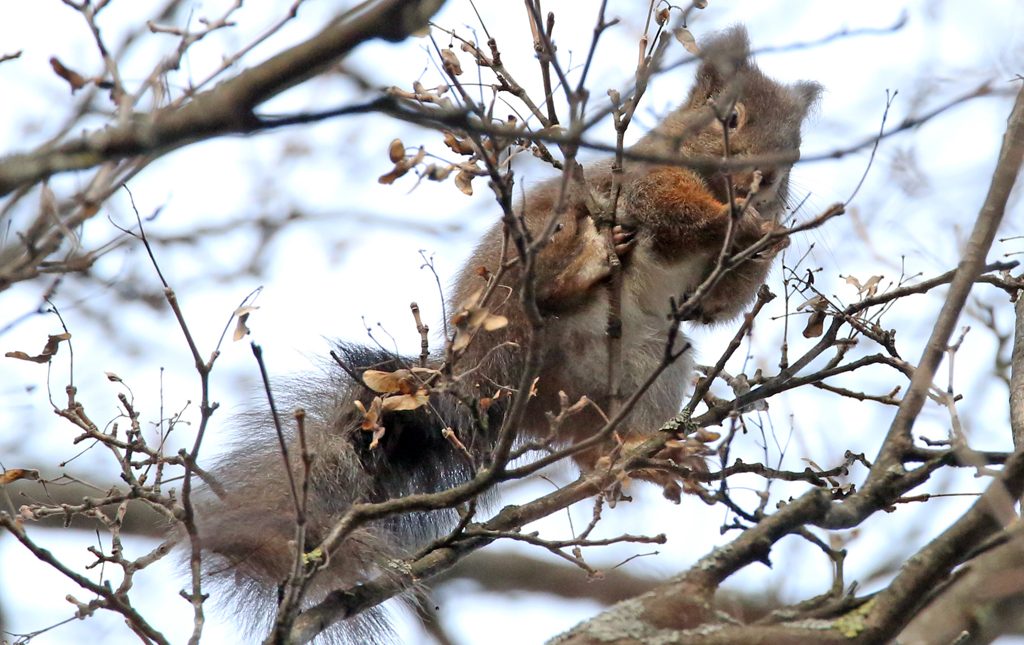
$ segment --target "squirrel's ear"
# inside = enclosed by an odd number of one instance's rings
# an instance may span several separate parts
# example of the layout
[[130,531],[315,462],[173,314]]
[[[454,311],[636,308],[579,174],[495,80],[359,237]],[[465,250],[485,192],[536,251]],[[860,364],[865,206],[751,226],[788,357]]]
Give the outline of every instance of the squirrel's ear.
[[697,73],[697,85],[711,92],[721,89],[740,68],[751,67],[749,38],[745,26],[737,25],[707,39],[702,45],[700,54],[702,61]]
[[810,81],[801,81],[791,86],[794,92],[801,102],[804,108],[805,113],[811,110],[820,98],[823,91],[823,86],[816,82]]
[[701,44],[701,54],[704,59],[724,58],[738,64],[750,57],[750,49],[749,38],[746,28],[742,25],[737,25],[711,36]]

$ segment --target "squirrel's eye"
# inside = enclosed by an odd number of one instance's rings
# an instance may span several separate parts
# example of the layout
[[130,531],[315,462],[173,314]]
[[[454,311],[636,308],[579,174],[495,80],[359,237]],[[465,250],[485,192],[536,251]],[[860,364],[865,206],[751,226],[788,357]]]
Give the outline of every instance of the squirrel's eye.
[[730,129],[736,129],[739,125],[740,118],[738,111],[734,109],[730,114],[726,122],[727,127]]

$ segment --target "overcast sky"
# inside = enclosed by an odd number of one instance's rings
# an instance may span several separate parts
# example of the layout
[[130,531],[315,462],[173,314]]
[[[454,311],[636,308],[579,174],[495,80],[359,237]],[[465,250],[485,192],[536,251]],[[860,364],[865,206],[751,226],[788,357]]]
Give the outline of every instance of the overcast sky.
[[[423,249],[445,284],[498,213],[483,180],[469,199],[448,184],[416,183],[411,174],[388,187],[375,182],[389,167],[386,144],[394,137],[440,151],[439,136],[372,116],[344,119],[263,136],[221,140],[189,146],[154,163],[130,184],[142,216],[161,211],[147,229],[163,236],[234,220],[301,211],[315,217],[279,237],[263,257],[264,275],[216,279],[249,257],[257,241],[249,232],[218,238],[215,244],[170,249],[159,259],[204,352],[211,349],[234,308],[254,287],[264,287],[250,325],[275,375],[303,371],[326,346],[325,338],[365,339],[364,324],[410,353],[419,348],[407,303],[416,299],[436,330],[442,314],[433,275],[421,268]],[[766,53],[758,61],[770,75],[788,81],[815,79],[827,89],[805,134],[805,156],[861,141],[879,130],[887,90],[900,92],[889,115],[890,125],[945,102],[987,80],[1008,91],[1024,57],[1024,7],[1018,2],[774,2],[713,0],[689,25],[696,37],[737,22],[747,24],[755,50],[816,41],[844,29],[885,28],[907,18],[901,30]],[[918,130],[886,140],[849,217],[794,241],[791,254],[811,250],[811,264],[821,267],[822,288],[851,301],[855,296],[840,275],[899,277],[899,272],[932,274],[953,267],[957,245],[981,203],[1010,106],[1005,95],[960,106]],[[117,387],[101,375],[113,371],[130,385],[140,407],[156,418],[162,397],[169,410],[197,398],[197,383],[186,348],[166,311],[117,296],[155,278],[139,248],[123,248],[95,267],[111,286],[68,284],[55,299],[75,337],[75,381],[97,420],[114,417]],[[27,149],[51,136],[68,111],[67,85],[49,69],[51,55],[94,75],[102,70],[86,28],[72,10],[55,0],[5,4],[0,27],[0,54],[23,49],[22,58],[0,64],[0,155]],[[891,412],[807,395],[773,402],[767,449],[754,437],[742,449],[754,460],[786,450],[786,465],[802,468],[801,457],[826,461],[847,446],[873,455]],[[465,644],[485,629],[491,643],[538,643],[599,610],[596,604],[541,597],[483,595],[468,586],[441,599],[442,619]],[[52,465],[76,453],[70,429],[57,422],[47,402],[45,367],[0,359],[0,460],[10,455]],[[690,498],[673,508],[648,489],[610,515],[604,532],[669,533],[670,544],[628,565],[638,572],[670,575],[723,539],[721,512]],[[0,536],[1,605],[13,631],[31,631],[71,615],[63,594],[78,593],[6,536]],[[345,64],[381,85],[439,82],[424,38],[393,45],[373,43],[358,50]],[[868,521],[847,565],[849,581],[868,571],[891,549],[886,522],[917,526],[921,543],[970,501],[952,499]],[[590,79],[595,102],[611,87],[624,87],[631,74],[644,13],[625,1],[609,3],[609,13],[624,19],[601,46]],[[793,180],[808,217],[851,194],[867,164],[867,151],[836,161],[801,164]],[[485,24],[498,41],[509,69],[531,92],[540,86],[523,8],[517,3],[478,2]],[[994,342],[982,332],[969,336],[958,384],[972,410],[996,410],[978,426],[1005,427],[1005,395],[987,377]],[[250,3],[237,15],[239,30],[197,45],[170,84],[199,77],[274,19],[289,3]],[[788,599],[825,591],[828,561],[786,539],[776,560],[808,558],[800,576],[753,567],[729,583],[745,588],[780,587]],[[213,377],[215,398],[223,403],[209,448],[215,449],[231,411],[246,407],[257,375],[246,343],[227,345]],[[153,606],[140,605],[176,643],[191,630],[189,606],[175,594],[184,582],[165,567],[139,579],[139,598],[152,598]],[[559,54],[577,67],[590,41],[596,2],[554,3]],[[267,112],[335,107],[365,98],[348,82],[332,79],[289,92],[264,108]],[[637,137],[682,98],[690,82],[693,67],[681,67],[654,81],[631,135]],[[133,642],[119,621],[106,617],[60,627],[34,643]],[[338,3],[313,2],[303,7],[300,18],[244,59],[251,64],[317,30]],[[0,334],[0,350],[37,350],[60,326],[53,316],[36,316]],[[933,302],[891,312],[909,357],[917,357]],[[43,282],[27,282],[0,294],[0,328],[37,306]],[[147,13],[150,4],[117,0],[108,8],[103,27],[109,38]],[[124,66],[126,80],[145,73],[173,40],[151,37]],[[468,35],[480,26],[465,0],[451,0],[435,22]],[[86,562],[83,544],[41,529],[32,533],[67,560]],[[713,360],[731,329],[695,333],[698,360]],[[208,642],[233,642],[239,637],[221,612],[206,626]],[[517,164],[520,184],[526,187],[554,172],[529,159]],[[83,231],[86,245],[101,243],[117,234],[113,224],[97,220]],[[639,551],[634,547],[594,552],[593,562],[607,567]],[[133,221],[126,194],[105,205],[113,222]],[[94,475],[111,466],[102,454],[86,454],[74,466]],[[754,353],[770,360],[779,336],[770,330],[755,338]],[[980,448],[1006,448],[1006,437],[969,427]],[[919,429],[943,437],[949,419],[929,410]],[[69,366],[62,354],[49,378],[56,394],[63,392]],[[849,418],[862,418],[861,434],[836,437],[828,433]],[[562,514],[536,527],[552,536],[569,532]],[[55,178],[54,189],[67,194],[89,175]],[[225,1],[194,3],[195,16],[216,14]],[[509,493],[527,498],[551,485],[538,481]],[[1004,230],[1021,234],[1019,198]],[[94,322],[99,309],[117,322],[114,331]],[[404,641],[417,642],[418,628],[400,623]],[[608,124],[596,128],[595,138],[614,140]],[[0,241],[16,231],[0,218]],[[574,515],[585,525],[591,507],[584,504]],[[552,474],[556,482],[573,477],[568,470]],[[669,60],[686,56],[675,46]],[[778,270],[772,290],[782,291]],[[873,244],[859,243],[865,229]]]

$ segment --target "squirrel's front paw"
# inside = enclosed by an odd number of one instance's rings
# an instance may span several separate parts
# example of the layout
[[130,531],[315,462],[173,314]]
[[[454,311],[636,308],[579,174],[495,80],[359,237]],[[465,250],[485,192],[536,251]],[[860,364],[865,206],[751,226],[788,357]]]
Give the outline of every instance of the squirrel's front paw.
[[758,257],[765,257],[770,259],[790,245],[790,239],[787,228],[781,224],[770,220],[762,220],[760,228],[761,237],[772,234],[779,234],[780,236],[776,238],[764,249],[758,253]]
[[[742,227],[749,228],[749,222],[760,222],[764,220],[749,199],[744,197],[735,197],[731,206],[727,201],[721,207],[718,216],[720,220],[724,220],[732,218],[734,213],[740,216],[740,222]],[[748,227],[743,225],[748,223]]]
[[[664,497],[678,504],[681,500],[682,492],[697,493],[703,490],[700,483],[696,478],[688,477],[678,469],[662,469],[655,467],[646,467],[628,472],[631,478],[652,483],[661,487]],[[666,446],[653,455],[653,460],[668,462],[696,473],[707,473],[708,469],[704,458],[710,453],[709,447],[693,439],[680,439],[666,441]],[[646,440],[650,436],[634,435],[623,440],[623,450],[627,451]]]
[[632,252],[636,245],[636,229],[625,225],[619,224],[612,229],[612,239],[614,251],[620,260],[624,259]]

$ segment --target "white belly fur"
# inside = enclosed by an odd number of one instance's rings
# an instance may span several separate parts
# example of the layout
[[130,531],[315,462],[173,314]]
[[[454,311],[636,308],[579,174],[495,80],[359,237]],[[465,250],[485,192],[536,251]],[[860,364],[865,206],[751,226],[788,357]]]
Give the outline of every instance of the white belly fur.
[[[641,245],[634,252],[625,272],[622,299],[622,375],[623,395],[627,400],[658,367],[663,357],[670,327],[669,314],[669,297],[677,297],[695,287],[708,260],[700,256],[671,267],[653,258],[650,251]],[[551,319],[547,330],[549,341],[555,347],[574,348],[567,355],[574,365],[568,370],[574,377],[573,392],[567,392],[572,399],[585,394],[600,402],[607,389],[608,359],[606,330],[608,311],[608,293],[599,287],[598,294],[582,309],[564,317]],[[652,432],[680,409],[692,371],[692,351],[688,351],[665,370],[640,400],[629,418],[628,425],[633,431]],[[678,333],[673,346],[674,353],[684,348],[689,339]]]

